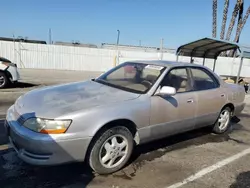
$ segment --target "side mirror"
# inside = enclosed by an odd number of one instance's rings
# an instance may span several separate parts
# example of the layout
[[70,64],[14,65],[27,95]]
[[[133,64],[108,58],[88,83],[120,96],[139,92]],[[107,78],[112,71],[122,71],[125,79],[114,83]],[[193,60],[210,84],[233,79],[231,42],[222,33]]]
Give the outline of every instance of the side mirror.
[[160,90],[159,94],[163,95],[167,95],[172,96],[176,94],[176,89],[173,87],[167,86],[163,86]]

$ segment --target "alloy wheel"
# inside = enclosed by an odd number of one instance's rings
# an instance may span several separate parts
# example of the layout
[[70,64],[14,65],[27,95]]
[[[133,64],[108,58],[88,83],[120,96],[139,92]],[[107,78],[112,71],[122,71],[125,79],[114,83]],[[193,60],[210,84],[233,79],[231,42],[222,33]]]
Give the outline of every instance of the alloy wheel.
[[230,112],[227,110],[223,110],[220,115],[219,120],[218,118],[219,125],[219,129],[222,130],[226,129],[227,128],[230,121]]
[[128,153],[128,141],[124,136],[120,135],[116,134],[118,135],[113,135],[113,136],[107,139],[101,147],[99,154],[99,158],[101,165],[105,167],[106,168],[113,168],[119,165],[123,162],[126,157]]
[[5,80],[4,76],[0,76],[0,87],[4,85],[5,84]]

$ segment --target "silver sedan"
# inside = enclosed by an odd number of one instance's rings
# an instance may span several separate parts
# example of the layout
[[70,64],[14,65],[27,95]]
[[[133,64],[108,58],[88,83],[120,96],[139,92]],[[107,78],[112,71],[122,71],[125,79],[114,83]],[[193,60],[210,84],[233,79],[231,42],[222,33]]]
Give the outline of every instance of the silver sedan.
[[135,145],[141,144],[172,135],[210,125],[214,133],[222,134],[229,128],[231,117],[238,114],[243,110],[245,94],[244,87],[234,84],[227,84],[208,68],[198,65],[164,61],[135,61],[123,63],[94,79],[75,83],[45,87],[31,91],[18,98],[8,111],[5,123],[9,139],[21,159],[28,163],[36,165],[52,165],[86,160],[93,170],[100,174],[112,173],[122,168],[128,161]]

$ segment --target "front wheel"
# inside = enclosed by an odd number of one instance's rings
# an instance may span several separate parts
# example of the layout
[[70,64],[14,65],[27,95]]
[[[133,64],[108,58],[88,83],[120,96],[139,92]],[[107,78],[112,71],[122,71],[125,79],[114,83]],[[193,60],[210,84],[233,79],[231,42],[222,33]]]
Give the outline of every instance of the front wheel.
[[219,116],[215,124],[214,123],[213,132],[217,134],[221,134],[227,131],[230,125],[232,115],[232,111],[231,108],[227,107],[225,108],[221,111]]
[[89,164],[93,170],[99,174],[109,174],[117,171],[121,169],[128,161],[132,153],[134,144],[133,139],[133,137],[130,131],[125,127],[121,126],[117,126],[107,130],[100,134],[100,137],[96,139],[91,150],[89,158]]

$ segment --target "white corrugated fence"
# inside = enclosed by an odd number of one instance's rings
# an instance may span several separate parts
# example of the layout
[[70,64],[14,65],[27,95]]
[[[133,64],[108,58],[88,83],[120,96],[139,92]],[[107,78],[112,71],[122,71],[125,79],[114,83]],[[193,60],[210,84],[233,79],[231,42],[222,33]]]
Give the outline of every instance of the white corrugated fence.
[[[21,68],[51,69],[68,70],[75,70],[98,71],[106,71],[114,66],[115,58],[117,54],[117,50],[108,49],[67,46],[36,44],[27,43],[15,42],[0,41],[0,56],[7,58],[16,63]],[[217,61],[215,72],[221,75],[232,75],[236,76],[238,71],[240,59],[238,58],[233,58],[219,57]],[[156,52],[132,51],[119,50],[119,62],[129,61],[134,60],[151,60],[160,59],[160,53]],[[250,59],[244,59],[241,75],[245,77],[250,77]],[[163,53],[163,60],[176,60],[175,54],[167,53]],[[212,69],[213,65],[213,60],[207,59],[205,65]],[[189,62],[191,58],[187,57],[179,57],[179,61]],[[195,63],[202,64],[202,59],[195,58]]]

